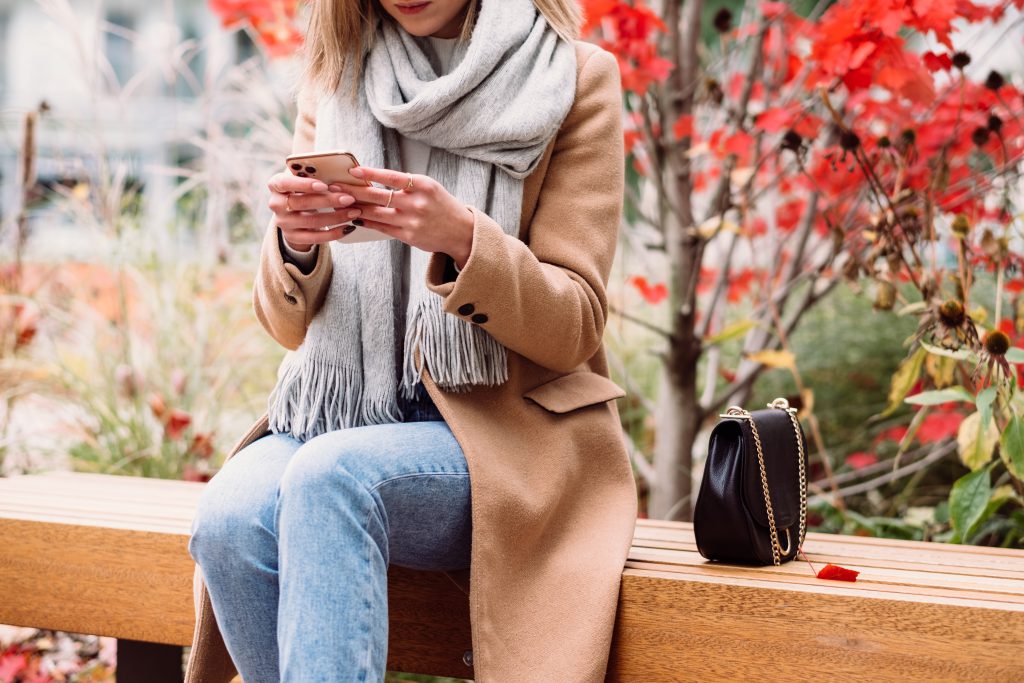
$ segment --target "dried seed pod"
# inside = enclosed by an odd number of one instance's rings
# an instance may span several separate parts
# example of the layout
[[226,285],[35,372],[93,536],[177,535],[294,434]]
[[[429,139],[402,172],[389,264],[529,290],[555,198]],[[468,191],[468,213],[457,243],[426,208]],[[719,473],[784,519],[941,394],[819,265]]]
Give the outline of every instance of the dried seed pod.
[[985,87],[993,91],[997,91],[1005,85],[1005,78],[998,72],[992,69],[989,73],[985,81]]
[[961,51],[956,51],[952,56],[952,63],[954,67],[961,70],[970,64],[971,58],[968,53]]
[[886,280],[878,281],[873,306],[875,310],[892,310],[895,304],[896,294],[896,289],[892,282]]
[[851,130],[843,130],[840,135],[840,146],[844,151],[851,152],[856,150],[860,145],[860,139],[858,135]]
[[727,8],[722,8],[715,14],[712,22],[714,27],[718,32],[723,34],[728,32],[732,29],[733,23],[733,13]]
[[952,220],[951,229],[953,233],[958,239],[963,240],[966,238],[970,230],[970,224],[968,219],[965,214],[960,213]]
[[971,137],[972,141],[976,146],[981,147],[985,145],[990,140],[990,130],[986,127],[980,127],[975,128]]
[[1010,347],[1010,340],[1008,336],[1000,330],[991,330],[985,337],[983,344],[986,352],[994,356],[1005,356]]
[[945,300],[940,306],[939,311],[939,317],[941,322],[948,327],[953,328],[961,327],[965,320],[965,312],[962,303],[956,300]]

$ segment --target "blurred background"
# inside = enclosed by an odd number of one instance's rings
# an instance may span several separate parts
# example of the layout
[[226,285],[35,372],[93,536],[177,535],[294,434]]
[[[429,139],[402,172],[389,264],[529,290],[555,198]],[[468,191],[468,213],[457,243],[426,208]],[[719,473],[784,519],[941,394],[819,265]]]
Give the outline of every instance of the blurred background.
[[[1021,2],[932,2],[927,12],[913,2],[586,1],[585,37],[617,55],[622,73],[628,183],[620,246],[608,287],[610,315],[605,337],[614,380],[628,391],[618,404],[641,495],[640,516],[687,520],[694,502],[710,431],[727,405],[756,408],[781,395],[800,408],[811,459],[811,525],[818,531],[1024,548],[1024,401],[1019,392],[1024,314],[1020,211],[1024,43]],[[266,404],[283,352],[252,315],[251,291],[259,245],[269,217],[265,184],[290,149],[305,3],[280,0],[0,0],[0,476],[60,469],[206,481]],[[0,627],[0,681],[30,680],[10,663],[37,652],[37,680],[110,680],[115,659],[107,639]]]

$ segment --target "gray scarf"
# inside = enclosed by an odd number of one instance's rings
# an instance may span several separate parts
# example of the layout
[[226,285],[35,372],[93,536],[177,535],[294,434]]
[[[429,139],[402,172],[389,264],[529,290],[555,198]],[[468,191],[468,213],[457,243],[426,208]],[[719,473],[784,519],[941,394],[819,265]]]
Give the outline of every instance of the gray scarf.
[[[398,133],[433,147],[426,172],[461,202],[485,211],[509,236],[518,236],[524,178],[532,173],[575,98],[576,48],[556,34],[531,0],[482,0],[470,41],[456,44],[449,73],[439,77],[430,40],[409,34],[393,22],[381,20],[368,52],[356,102],[350,97],[351,75],[345,75],[335,94],[318,102],[315,149],[351,151],[364,166],[400,169]],[[442,298],[424,285],[429,253],[393,239],[351,244],[329,243],[334,272],[323,306],[312,319],[302,344],[290,355],[268,400],[269,427],[274,433],[289,433],[300,441],[341,428],[402,421],[397,392],[411,399],[421,371],[414,363],[413,348],[419,347],[421,358],[438,386],[458,393],[478,384],[497,385],[507,380],[506,349],[483,329],[442,310]],[[400,310],[403,258],[410,259],[409,296],[405,310]]]

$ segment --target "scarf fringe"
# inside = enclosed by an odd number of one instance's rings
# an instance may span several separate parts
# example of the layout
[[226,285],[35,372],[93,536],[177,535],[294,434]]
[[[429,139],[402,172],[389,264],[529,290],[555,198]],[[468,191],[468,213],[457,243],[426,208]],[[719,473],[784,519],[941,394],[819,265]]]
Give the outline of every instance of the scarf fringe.
[[311,358],[297,357],[286,368],[268,399],[268,414],[269,428],[275,433],[287,433],[302,442],[323,433],[350,427],[401,421],[401,415],[393,399],[385,393],[363,400],[362,373],[331,360],[323,354],[307,350]]
[[[415,383],[419,382],[423,364],[429,369],[432,378],[438,386],[452,392],[463,393],[472,389],[474,385],[501,385],[508,379],[506,349],[484,330],[474,326],[444,311],[438,297],[418,300],[407,321],[404,349],[411,350],[404,354],[403,373],[400,390],[405,398],[413,399]],[[415,366],[415,354],[411,352],[418,344],[422,366]]]

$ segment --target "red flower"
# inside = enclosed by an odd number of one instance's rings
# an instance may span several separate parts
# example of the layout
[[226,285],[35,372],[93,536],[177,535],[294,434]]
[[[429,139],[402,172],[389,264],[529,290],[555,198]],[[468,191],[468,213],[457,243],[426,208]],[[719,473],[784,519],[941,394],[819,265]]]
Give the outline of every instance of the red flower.
[[172,440],[176,440],[181,437],[184,430],[191,422],[191,418],[189,414],[177,409],[173,409],[169,415],[165,423],[165,435]]

